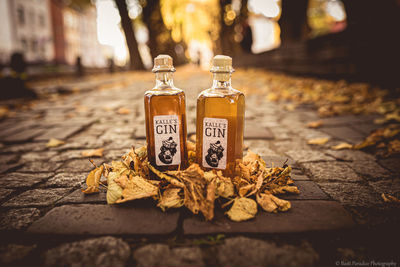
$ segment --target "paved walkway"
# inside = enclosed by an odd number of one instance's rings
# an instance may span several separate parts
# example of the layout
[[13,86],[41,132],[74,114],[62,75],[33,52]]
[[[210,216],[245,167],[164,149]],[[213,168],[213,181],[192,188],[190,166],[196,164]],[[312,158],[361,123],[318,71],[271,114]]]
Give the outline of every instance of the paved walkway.
[[[293,169],[293,177],[301,192],[300,196],[287,196],[293,207],[289,212],[275,215],[259,211],[255,220],[239,223],[229,222],[221,211],[217,210],[214,222],[205,222],[198,216],[194,217],[184,210],[162,212],[149,201],[138,201],[117,207],[106,205],[105,192],[85,197],[80,190],[87,174],[92,167],[87,158],[82,158],[81,153],[85,149],[104,148],[104,157],[94,159],[95,163],[110,162],[118,158],[134,144],[140,145],[145,143],[144,127],[143,92],[153,86],[154,76],[146,71],[80,80],[35,84],[37,92],[73,92],[69,94],[48,94],[45,98],[18,109],[15,113],[0,123],[0,227],[1,231],[0,252],[0,264],[41,264],[52,266],[79,264],[83,266],[123,266],[127,265],[148,266],[204,266],[212,265],[235,266],[316,266],[345,265],[347,261],[396,262],[396,247],[389,242],[398,238],[399,206],[382,202],[381,193],[398,194],[400,190],[398,158],[379,160],[365,152],[350,150],[334,151],[329,148],[343,141],[356,143],[362,140],[377,126],[372,123],[375,116],[344,116],[323,119],[324,125],[318,129],[307,128],[306,123],[319,119],[317,113],[309,107],[299,107],[293,111],[284,110],[284,104],[270,103],[254,86],[266,87],[253,81],[251,88],[246,87],[246,80],[233,80],[233,85],[237,84],[245,87],[246,99],[246,122],[245,145],[263,156],[268,164],[281,165],[287,158]],[[211,75],[188,65],[177,70],[174,83],[185,90],[187,97],[188,133],[195,133],[195,106],[197,94],[211,84]],[[307,145],[307,139],[329,137],[331,141],[321,146]],[[50,137],[65,140],[64,146],[45,148]]]

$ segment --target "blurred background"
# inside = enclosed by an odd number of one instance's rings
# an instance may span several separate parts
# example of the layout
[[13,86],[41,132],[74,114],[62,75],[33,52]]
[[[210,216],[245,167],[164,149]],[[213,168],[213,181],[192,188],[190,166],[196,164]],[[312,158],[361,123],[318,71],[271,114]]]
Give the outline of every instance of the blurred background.
[[368,82],[390,88],[399,87],[400,11],[400,0],[0,0],[0,70],[3,88],[12,79],[32,79],[43,77],[148,69],[152,68],[152,59],[159,54],[170,54],[174,59],[175,65],[191,63],[208,70],[211,58],[216,54],[225,54],[233,57],[235,67],[255,67],[297,75]]

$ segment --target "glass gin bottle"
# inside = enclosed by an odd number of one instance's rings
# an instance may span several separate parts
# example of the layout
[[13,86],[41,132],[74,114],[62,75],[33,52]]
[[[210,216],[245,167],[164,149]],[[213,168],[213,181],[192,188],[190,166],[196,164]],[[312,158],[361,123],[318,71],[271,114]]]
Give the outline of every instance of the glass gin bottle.
[[173,72],[175,71],[171,57],[167,55],[159,55],[154,60],[154,66],[153,71],[156,76],[156,85],[153,89],[146,92],[144,96],[144,100],[146,124],[146,134],[148,158],[150,164],[160,171],[173,170],[187,167],[187,151],[186,138],[187,134],[186,123],[185,100],[185,95],[183,91],[175,87],[173,83]]
[[222,170],[225,176],[233,177],[235,173],[235,168],[236,162],[241,161],[243,156],[243,140],[245,101],[244,94],[237,90],[231,88],[231,73],[234,71],[232,67],[232,58],[222,55],[218,55],[213,58],[213,64],[211,71],[213,74],[213,84],[211,88],[203,91],[198,95],[197,103],[196,155],[197,163],[205,170],[215,169]]

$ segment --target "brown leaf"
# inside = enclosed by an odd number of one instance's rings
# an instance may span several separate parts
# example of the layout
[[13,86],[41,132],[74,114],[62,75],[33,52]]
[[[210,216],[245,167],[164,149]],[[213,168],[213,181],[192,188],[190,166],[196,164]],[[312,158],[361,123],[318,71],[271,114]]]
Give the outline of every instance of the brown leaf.
[[352,149],[353,147],[353,145],[345,142],[343,142],[339,144],[331,147],[331,149],[336,150],[348,149]]
[[125,187],[122,192],[122,198],[116,201],[116,203],[122,203],[128,201],[137,199],[146,198],[159,195],[158,194],[158,187],[153,185],[150,183],[145,179],[139,176],[134,176],[126,182]]
[[297,187],[298,186],[279,186],[273,189],[269,189],[268,191],[273,194],[282,194],[289,193],[296,194],[300,194],[300,192]]
[[314,121],[307,123],[307,127],[310,128],[318,128],[322,126],[323,125],[323,121],[319,120],[318,121]]
[[61,140],[59,140],[55,138],[51,138],[46,145],[46,147],[57,147],[62,145],[66,143],[65,142]]
[[290,209],[291,205],[289,201],[284,200],[280,199],[269,193],[259,193],[261,194],[257,194],[257,202],[265,211],[270,212],[276,213],[278,211],[286,211]]
[[98,167],[97,167],[90,172],[86,180],[87,188],[88,189],[83,190],[82,188],[82,192],[86,194],[91,194],[99,192],[99,187],[101,176],[103,172],[104,166],[102,165]]
[[119,114],[123,115],[130,114],[131,112],[131,110],[127,108],[121,107],[123,108],[119,108],[117,112]]
[[178,208],[184,205],[184,199],[178,194],[183,190],[180,188],[167,188],[163,193],[161,197],[157,206],[161,208],[164,212],[166,209],[173,208]]
[[324,138],[317,138],[308,140],[308,142],[307,143],[311,145],[323,145],[327,143],[330,139],[331,138],[328,137]]
[[388,194],[382,193],[381,196],[384,201],[385,202],[390,203],[394,202],[396,203],[400,203],[400,199],[397,198],[393,196]]
[[103,155],[104,148],[98,148],[100,149],[95,149],[82,151],[81,155],[84,157],[102,157]]

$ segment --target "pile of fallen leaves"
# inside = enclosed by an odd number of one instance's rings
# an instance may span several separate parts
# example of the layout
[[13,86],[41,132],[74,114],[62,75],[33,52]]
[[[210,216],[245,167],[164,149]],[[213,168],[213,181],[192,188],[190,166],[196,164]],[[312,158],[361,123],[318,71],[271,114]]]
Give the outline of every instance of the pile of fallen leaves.
[[[271,213],[284,212],[291,208],[291,202],[279,198],[275,195],[289,193],[296,194],[300,193],[297,187],[293,185],[293,181],[290,176],[292,167],[285,165],[281,167],[268,168],[260,156],[252,152],[248,151],[242,162],[238,162],[236,169],[236,176],[232,178],[224,177],[221,171],[214,170],[205,172],[194,162],[187,169],[183,170],[160,172],[149,163],[147,157],[147,150],[145,146],[136,149],[132,148],[130,152],[122,156],[122,161],[113,161],[111,165],[103,164],[94,168],[89,174],[86,181],[87,187],[83,192],[87,194],[98,193],[101,185],[107,187],[107,204],[116,204],[143,198],[151,198],[157,201],[157,206],[164,211],[171,208],[179,208],[184,206],[194,214],[202,214],[206,220],[212,220],[214,216],[214,207],[219,204],[221,208],[226,210],[228,217],[234,221],[243,221],[255,217],[259,205],[264,210]],[[193,162],[195,145],[189,142],[189,161]]]

